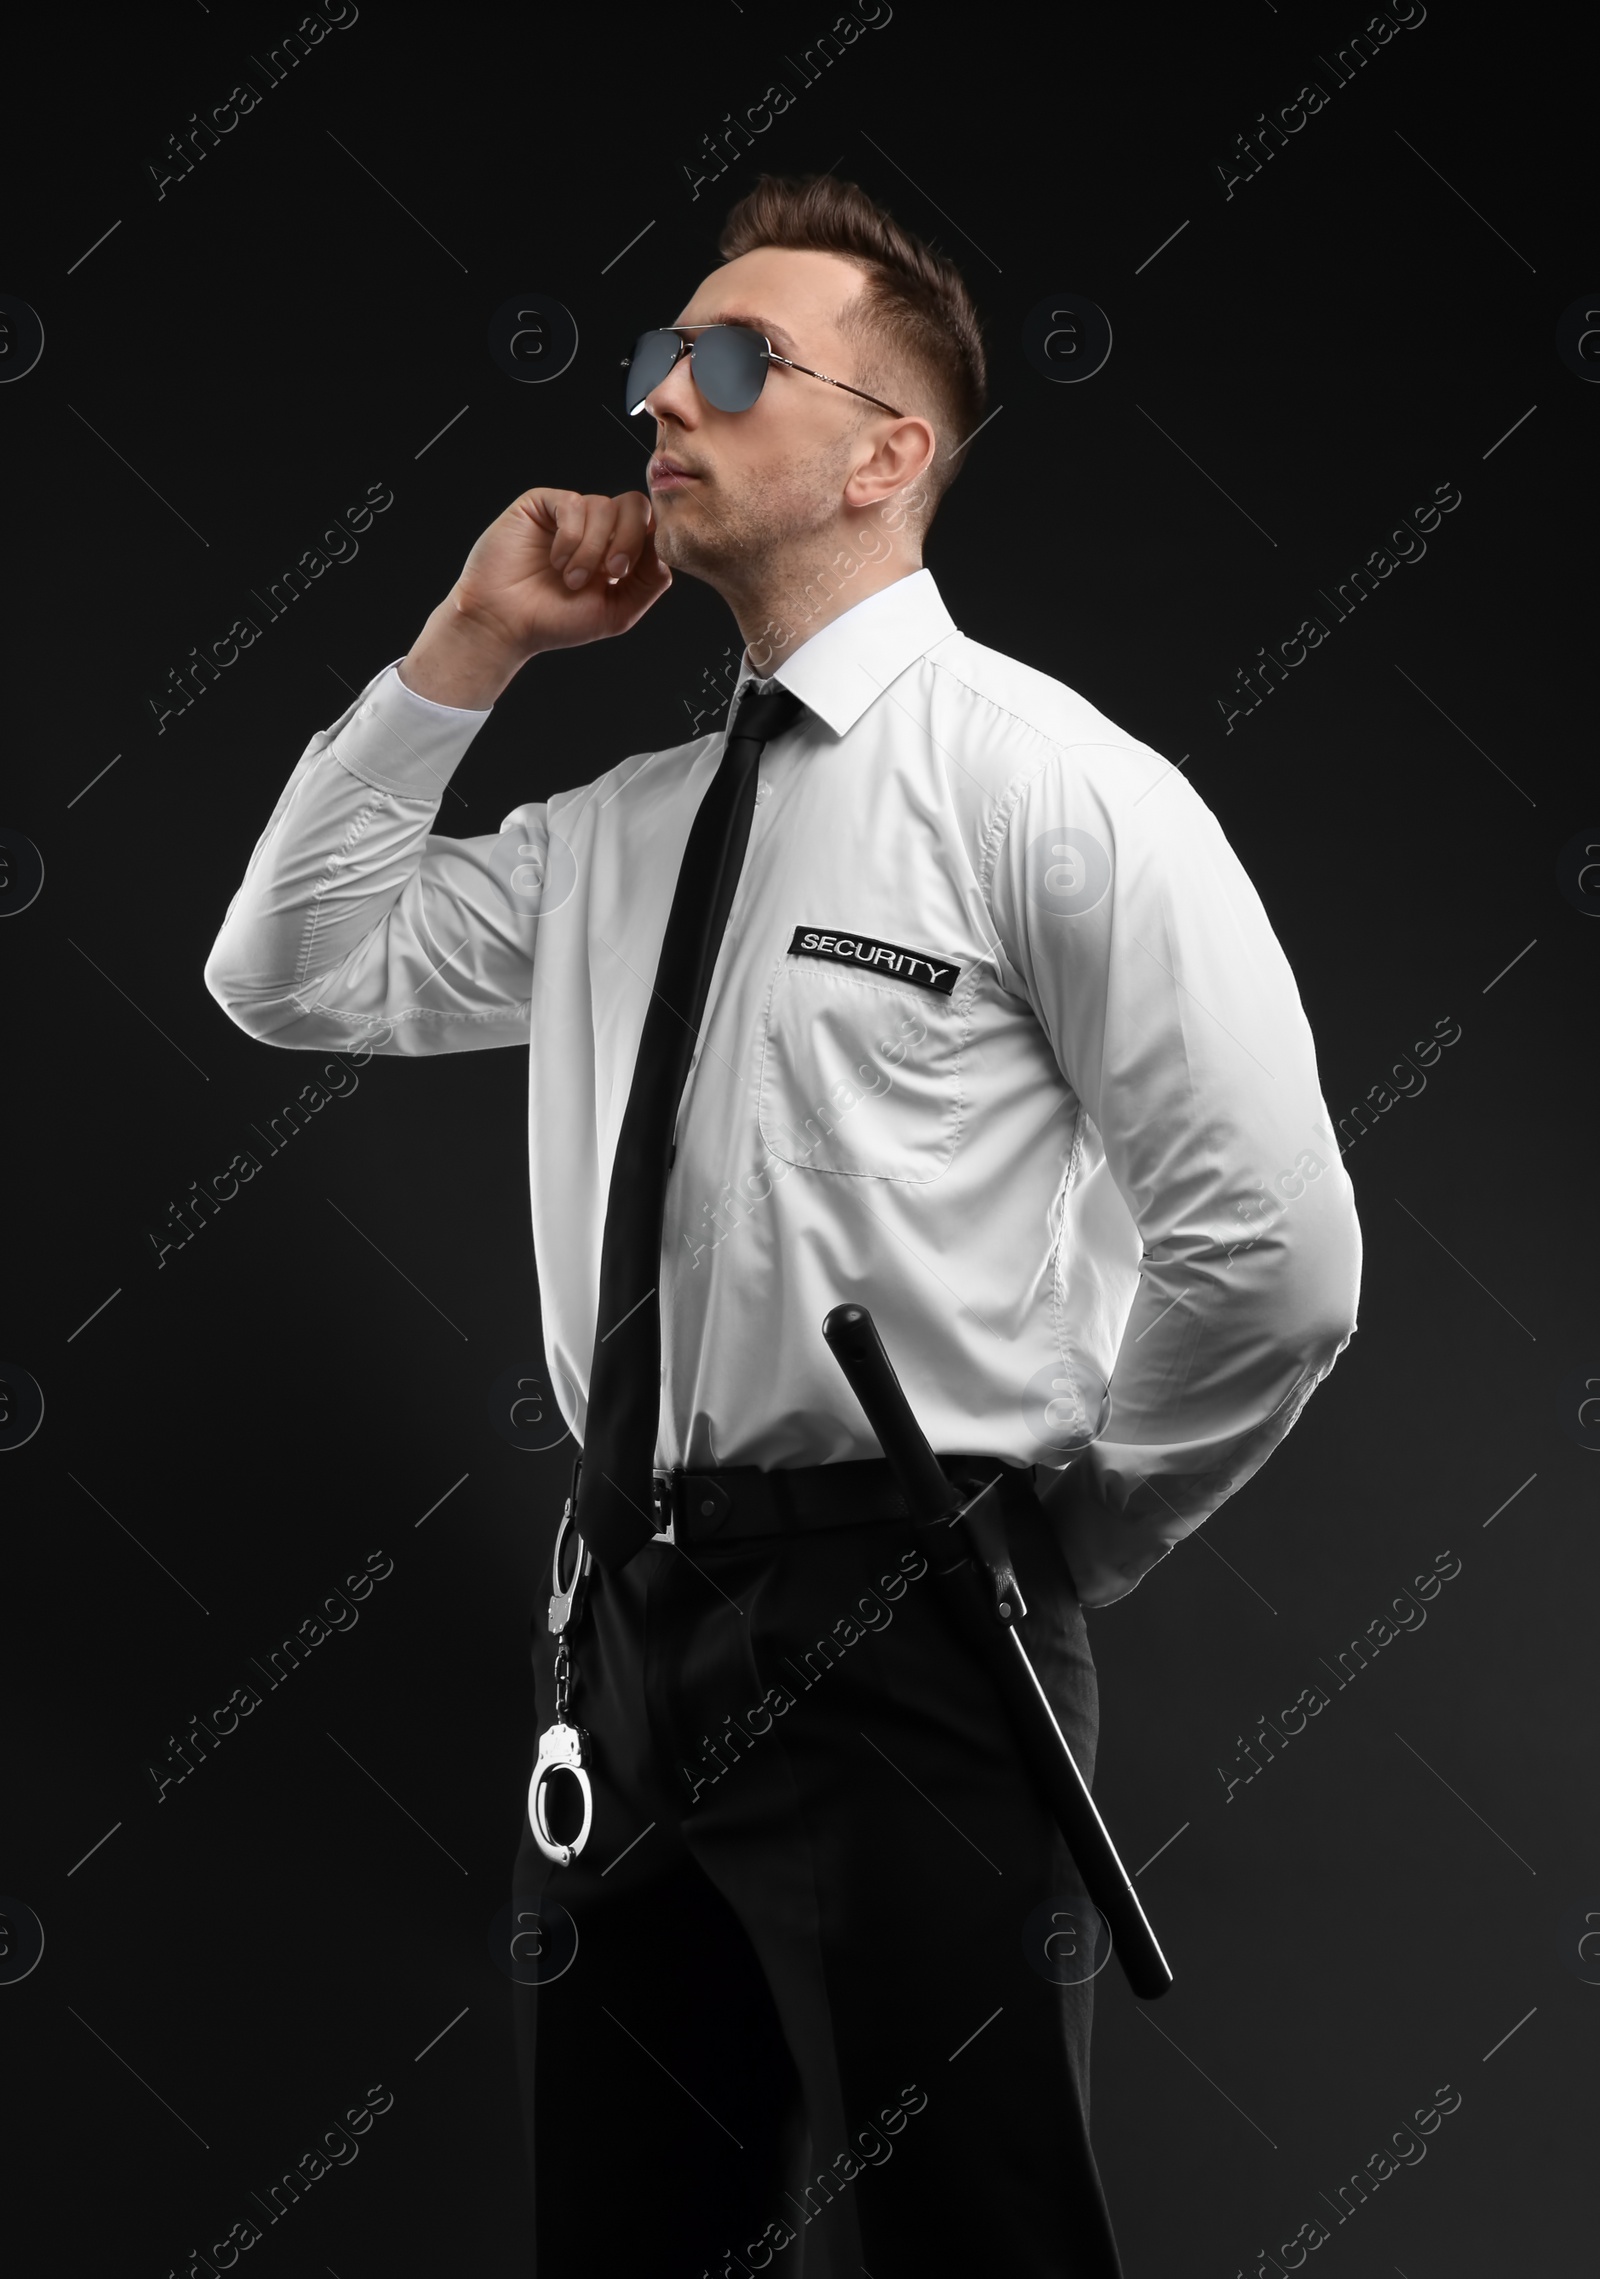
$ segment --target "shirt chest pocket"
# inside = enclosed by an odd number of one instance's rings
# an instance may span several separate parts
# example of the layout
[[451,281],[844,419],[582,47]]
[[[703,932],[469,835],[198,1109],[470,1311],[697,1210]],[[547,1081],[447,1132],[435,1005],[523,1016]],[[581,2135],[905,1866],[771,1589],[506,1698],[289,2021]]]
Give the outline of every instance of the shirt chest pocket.
[[778,964],[769,990],[763,1030],[758,1122],[762,1142],[774,1157],[812,1171],[915,1182],[934,1181],[948,1168],[959,1144],[964,1120],[963,1057],[971,1022],[970,992],[958,990],[953,998],[908,986],[868,981],[816,961],[793,959]]

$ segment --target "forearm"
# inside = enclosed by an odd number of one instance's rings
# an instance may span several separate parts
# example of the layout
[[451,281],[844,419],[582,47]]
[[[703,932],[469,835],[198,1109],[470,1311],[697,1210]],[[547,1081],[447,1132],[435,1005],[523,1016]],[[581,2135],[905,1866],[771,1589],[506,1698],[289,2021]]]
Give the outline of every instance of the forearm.
[[627,632],[672,582],[653,550],[653,507],[642,492],[605,497],[537,487],[518,496],[476,540],[456,581],[398,667],[378,677],[334,727],[311,739],[256,846],[205,966],[206,985],[235,1023],[257,1038],[312,1050],[382,1033],[389,1053],[415,1055],[517,1043],[529,1034],[532,964],[549,838],[547,802],[524,802],[492,834],[456,840],[431,831],[452,774],[499,694],[531,656]]
[[1046,1495],[1084,1604],[1106,1604],[1121,1596],[1250,1479],[1280,1443],[1354,1331],[1360,1274],[1360,1238],[1348,1179],[1334,1157],[1271,1214],[1241,1227],[1237,1241],[1195,1247],[1182,1263],[1146,1269],[1112,1374],[1110,1412],[1098,1437]]
[[258,840],[205,965],[206,986],[235,1023],[259,1039],[319,1050],[404,1017],[416,1001],[417,973],[389,949],[385,931],[404,896],[419,885],[431,830],[450,779],[486,714],[438,709],[386,673],[378,675],[335,725],[310,739]]

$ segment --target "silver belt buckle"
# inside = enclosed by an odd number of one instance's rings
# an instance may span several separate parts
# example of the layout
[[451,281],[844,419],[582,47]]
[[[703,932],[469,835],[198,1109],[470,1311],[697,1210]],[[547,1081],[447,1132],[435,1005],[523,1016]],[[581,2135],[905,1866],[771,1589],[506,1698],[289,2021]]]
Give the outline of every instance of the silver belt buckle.
[[653,1497],[657,1519],[664,1517],[665,1523],[651,1539],[657,1542],[664,1541],[676,1545],[675,1522],[672,1506],[673,1490],[672,1475],[655,1472],[653,1476]]

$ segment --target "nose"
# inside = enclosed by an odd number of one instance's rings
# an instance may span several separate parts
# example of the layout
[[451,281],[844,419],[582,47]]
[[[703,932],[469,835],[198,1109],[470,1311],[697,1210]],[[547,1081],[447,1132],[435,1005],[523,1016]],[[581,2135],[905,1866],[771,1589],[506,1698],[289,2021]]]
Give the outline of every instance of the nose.
[[659,426],[664,419],[670,418],[686,428],[697,426],[700,412],[700,399],[691,374],[691,357],[686,353],[678,359],[669,373],[644,399],[642,410],[656,419]]

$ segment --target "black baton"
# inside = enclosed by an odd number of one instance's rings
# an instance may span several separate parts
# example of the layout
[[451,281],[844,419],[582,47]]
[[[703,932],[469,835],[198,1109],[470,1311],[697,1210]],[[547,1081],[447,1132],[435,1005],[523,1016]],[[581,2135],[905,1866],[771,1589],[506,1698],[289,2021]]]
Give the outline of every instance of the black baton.
[[951,1616],[993,1674],[1025,1759],[1068,1844],[1089,1896],[1108,1924],[1115,1950],[1131,1990],[1143,2000],[1158,1998],[1174,1983],[1171,1971],[1019,1635],[1015,1617],[1026,1612],[1007,1551],[998,1493],[1000,1474],[966,1498],[952,1485],[918,1424],[869,1312],[857,1303],[833,1307],[823,1322],[823,1335],[847,1377],[891,1466],[913,1518],[924,1524],[942,1523],[949,1530],[931,1564]]

